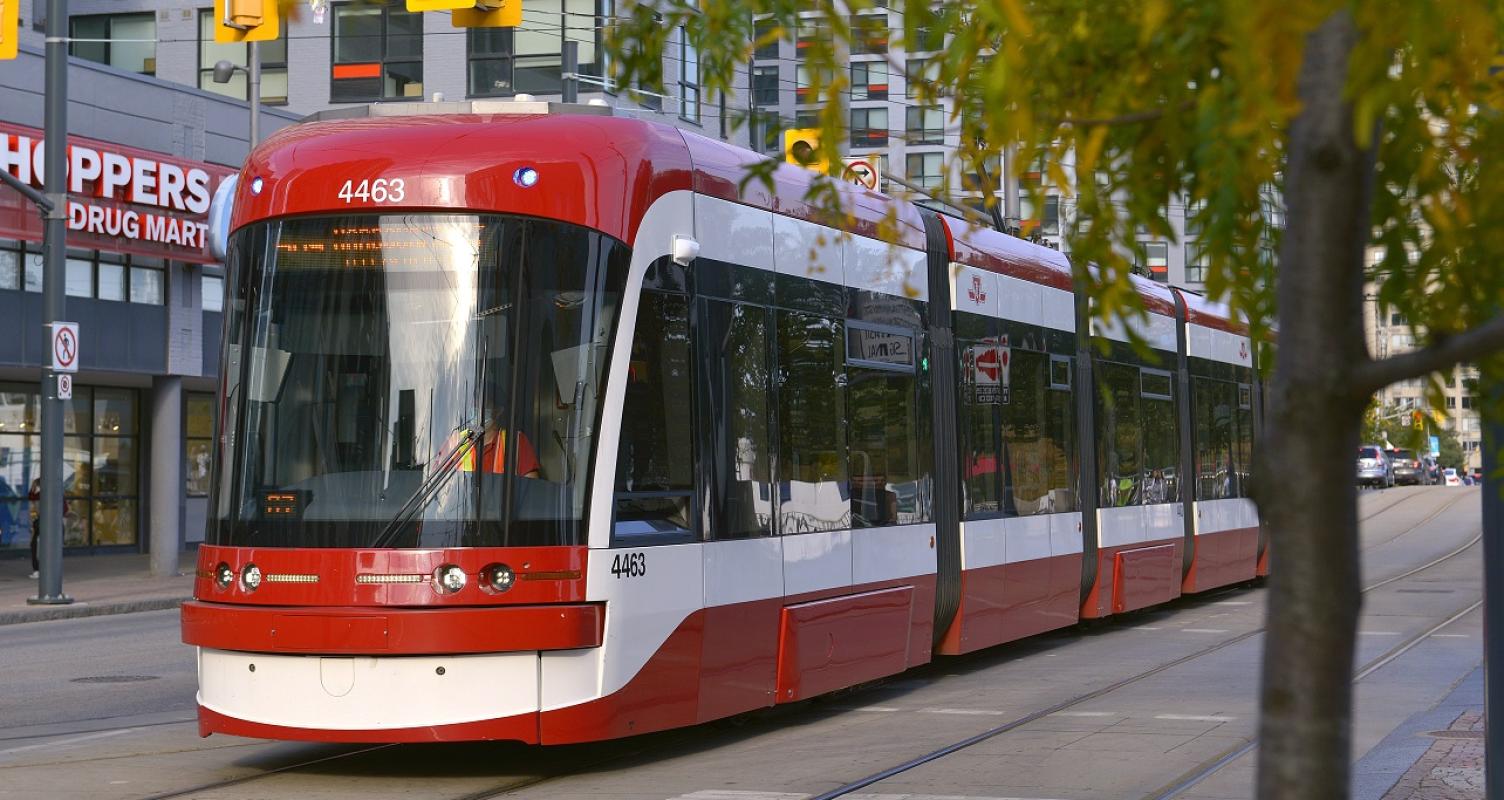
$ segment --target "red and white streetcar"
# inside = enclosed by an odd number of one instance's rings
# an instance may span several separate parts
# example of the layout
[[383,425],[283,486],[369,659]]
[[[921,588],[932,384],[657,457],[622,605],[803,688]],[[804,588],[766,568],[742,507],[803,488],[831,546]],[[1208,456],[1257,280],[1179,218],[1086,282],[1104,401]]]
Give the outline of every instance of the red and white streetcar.
[[694,724],[874,680],[932,660],[1256,577],[1266,557],[1246,485],[1260,397],[1247,331],[1206,300],[1144,281],[1138,286],[1151,315],[1136,327],[1156,356],[1133,350],[1121,324],[1088,328],[1064,255],[851,186],[841,190],[853,214],[837,232],[804,199],[811,173],[780,164],[770,192],[742,176],[761,156],[669,126],[614,116],[609,108],[481,101],[335,111],[272,136],[219,195],[215,219],[227,242],[224,347],[210,525],[182,638],[198,648],[200,733],[333,741],[513,740],[550,744],[604,739]]

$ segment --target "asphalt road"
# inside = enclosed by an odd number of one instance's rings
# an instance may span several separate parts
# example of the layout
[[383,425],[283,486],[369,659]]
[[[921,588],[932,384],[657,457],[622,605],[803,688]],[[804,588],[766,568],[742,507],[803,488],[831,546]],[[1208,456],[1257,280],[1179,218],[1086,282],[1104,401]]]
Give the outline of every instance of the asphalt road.
[[[862,789],[850,798],[1147,798],[1249,742],[1254,732],[1263,589],[1241,588],[1194,598],[1087,629],[1072,629],[961,658],[945,659],[874,686],[706,726],[612,743],[546,750],[509,744],[348,746],[264,742],[221,736],[199,739],[193,721],[193,652],[179,643],[175,612],[158,612],[0,627],[0,798],[360,798],[409,797],[641,798],[645,800],[791,800],[814,795],[1043,709],[1058,708],[975,746]],[[1419,644],[1359,683],[1355,758],[1410,715],[1427,708],[1481,661],[1480,613],[1463,614],[1437,635],[1415,638],[1480,597],[1478,546],[1366,596],[1358,664],[1371,663],[1413,638]],[[1478,490],[1425,487],[1362,493],[1365,586],[1431,562],[1465,545],[1479,531]],[[1222,800],[1250,796],[1252,755],[1233,761],[1182,796]],[[1148,672],[1153,674],[1083,699],[1081,695]]]

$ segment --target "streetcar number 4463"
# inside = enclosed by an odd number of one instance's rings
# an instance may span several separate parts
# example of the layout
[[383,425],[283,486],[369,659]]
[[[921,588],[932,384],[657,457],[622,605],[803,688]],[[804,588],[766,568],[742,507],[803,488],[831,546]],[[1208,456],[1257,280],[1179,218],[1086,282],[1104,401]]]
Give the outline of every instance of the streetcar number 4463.
[[612,574],[619,579],[625,577],[640,577],[646,575],[646,561],[644,553],[619,553],[614,555],[611,570]]
[[345,181],[337,195],[342,200],[348,204],[358,200],[364,203],[393,203],[402,202],[405,198],[405,180],[400,178],[389,179],[379,178],[374,180],[368,179],[357,182],[350,180]]

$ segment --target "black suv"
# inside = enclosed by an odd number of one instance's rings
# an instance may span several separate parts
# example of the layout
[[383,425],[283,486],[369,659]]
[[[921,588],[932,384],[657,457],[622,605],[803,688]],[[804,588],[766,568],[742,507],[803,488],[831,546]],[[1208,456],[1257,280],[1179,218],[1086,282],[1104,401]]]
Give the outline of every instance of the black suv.
[[1395,482],[1399,484],[1419,485],[1427,482],[1427,472],[1424,464],[1413,450],[1402,448],[1393,448],[1386,451],[1393,467],[1393,474]]

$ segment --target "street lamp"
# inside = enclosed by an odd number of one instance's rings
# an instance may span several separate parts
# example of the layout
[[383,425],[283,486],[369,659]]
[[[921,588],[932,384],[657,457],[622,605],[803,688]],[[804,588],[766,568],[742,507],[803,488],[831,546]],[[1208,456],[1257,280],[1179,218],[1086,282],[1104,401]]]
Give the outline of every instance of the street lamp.
[[260,71],[259,46],[257,42],[249,42],[248,47],[248,59],[249,67],[242,67],[227,60],[219,60],[213,67],[213,79],[215,83],[224,84],[228,83],[236,71],[246,73],[249,85],[249,113],[250,117],[249,138],[249,149],[253,149],[259,141]]

